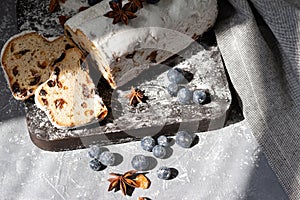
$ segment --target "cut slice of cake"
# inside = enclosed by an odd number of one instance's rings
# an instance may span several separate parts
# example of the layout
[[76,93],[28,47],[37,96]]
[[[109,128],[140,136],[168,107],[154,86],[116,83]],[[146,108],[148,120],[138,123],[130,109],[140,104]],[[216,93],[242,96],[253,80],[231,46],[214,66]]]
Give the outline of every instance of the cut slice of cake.
[[[90,54],[97,63],[99,69],[104,77],[108,81],[112,88],[118,87],[126,83],[137,76],[152,62],[159,63],[163,61],[187,47],[193,42],[196,37],[201,35],[214,25],[218,12],[216,0],[162,0],[155,4],[148,4],[144,2],[143,8],[134,13],[137,17],[129,20],[128,26],[122,23],[112,24],[118,20],[109,18],[111,14],[106,14],[112,9],[119,12],[124,11],[125,7],[120,4],[114,4],[108,0],[103,0],[103,1],[88,9],[74,16],[65,23],[65,32],[81,49]],[[124,4],[129,2],[123,1]],[[115,16],[116,12],[111,15]]]
[[1,64],[10,88],[14,97],[19,100],[23,100],[27,99],[34,94],[36,88],[42,83],[48,79],[53,70],[52,66],[61,55],[66,50],[75,46],[71,41],[64,36],[58,37],[52,40],[47,39],[35,32],[23,32],[14,36],[7,41],[1,52]]
[[41,109],[46,112],[47,115],[52,124],[58,128],[63,128],[63,129],[79,127],[90,123],[99,121],[105,118],[107,114],[107,109],[99,95],[95,93],[96,89],[94,84],[88,73],[88,68],[81,52],[78,48],[73,48],[68,50],[62,55],[61,60],[54,65],[54,71],[48,80],[37,88],[35,94],[35,104]]

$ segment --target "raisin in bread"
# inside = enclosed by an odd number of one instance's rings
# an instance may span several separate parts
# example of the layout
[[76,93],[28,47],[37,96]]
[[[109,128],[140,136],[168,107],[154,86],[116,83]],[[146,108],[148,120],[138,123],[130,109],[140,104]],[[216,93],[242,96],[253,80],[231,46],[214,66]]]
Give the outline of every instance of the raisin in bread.
[[27,99],[34,94],[36,88],[42,83],[48,79],[53,70],[52,66],[65,50],[74,47],[74,44],[64,36],[61,36],[52,40],[47,39],[35,32],[23,32],[14,36],[7,41],[2,50],[1,55],[1,64],[10,88],[14,97],[19,100],[23,100]]
[[73,48],[66,51],[63,55],[62,60],[54,65],[54,71],[48,80],[37,88],[35,94],[35,102],[38,107],[46,112],[47,116],[54,126],[65,129],[77,127],[104,119],[108,112],[106,107],[103,103],[101,98],[95,93],[95,86],[89,75],[88,70],[81,52],[78,48]]
[[[201,35],[214,25],[218,12],[216,0],[162,0],[155,4],[148,4],[144,2],[144,7],[136,12],[137,17],[130,20],[128,25],[120,23],[112,25],[113,19],[102,16],[106,13],[111,10],[109,0],[104,0],[89,9],[79,13],[68,20],[65,24],[65,30],[66,36],[70,37],[81,49],[89,53],[97,63],[99,69],[110,84],[112,88],[118,87],[137,77],[138,74],[142,72],[144,67],[148,67],[151,62],[159,63],[163,61],[187,47],[193,42],[196,37]],[[127,2],[123,0],[123,5]]]

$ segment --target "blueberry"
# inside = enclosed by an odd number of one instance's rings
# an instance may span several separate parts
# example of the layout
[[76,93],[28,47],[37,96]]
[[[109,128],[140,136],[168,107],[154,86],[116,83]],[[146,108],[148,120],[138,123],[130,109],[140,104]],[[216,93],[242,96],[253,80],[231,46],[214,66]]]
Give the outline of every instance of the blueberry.
[[89,162],[89,164],[90,168],[95,171],[99,171],[100,170],[102,166],[101,162],[97,159],[96,158],[92,160]]
[[200,90],[195,90],[193,93],[193,102],[197,104],[201,104],[205,102],[207,97],[206,93],[204,92],[206,91]]
[[149,161],[145,156],[141,155],[137,155],[133,157],[131,163],[132,167],[137,170],[140,171],[146,171],[149,166]]
[[167,167],[163,166],[164,167],[160,167],[157,171],[157,177],[160,179],[166,180],[170,178],[171,176],[171,169]]
[[177,68],[172,69],[174,68],[170,69],[167,73],[167,76],[170,82],[179,84],[184,82],[185,80],[184,76],[181,69]]
[[102,1],[103,0],[88,0],[88,4],[91,6],[92,6]]
[[176,96],[179,89],[179,87],[176,83],[172,83],[168,85],[167,89],[168,93],[172,96]]
[[144,137],[141,141],[141,145],[142,149],[145,149],[143,150],[147,151],[151,152],[153,148],[156,144],[155,140],[151,137],[149,136]]
[[97,145],[94,145],[90,146],[90,147],[88,151],[88,155],[92,158],[99,158],[99,156],[101,152],[100,147]]
[[190,90],[186,88],[183,88],[179,90],[177,94],[177,99],[180,104],[184,104],[184,105],[192,103],[191,102],[192,94]]
[[108,151],[105,151],[100,154],[99,159],[102,164],[106,166],[110,166],[114,164],[115,162],[115,155],[112,153]]
[[153,155],[157,158],[164,158],[166,155],[166,151],[165,147],[164,147],[160,145],[156,145],[153,149]]
[[168,147],[170,145],[169,142],[168,138],[166,136],[162,135],[158,137],[157,141],[158,145],[165,146],[163,147]]
[[151,4],[155,4],[159,2],[161,0],[147,0],[147,3]]
[[178,145],[184,148],[189,148],[193,142],[196,136],[194,133],[189,133],[185,131],[179,131],[176,135],[175,141],[177,145]]

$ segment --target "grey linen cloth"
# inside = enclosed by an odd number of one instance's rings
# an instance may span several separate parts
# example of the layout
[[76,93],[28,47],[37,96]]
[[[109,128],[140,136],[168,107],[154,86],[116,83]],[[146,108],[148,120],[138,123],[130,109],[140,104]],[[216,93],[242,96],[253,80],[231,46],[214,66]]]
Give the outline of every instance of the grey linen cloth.
[[216,30],[217,41],[231,80],[241,100],[245,118],[248,122],[257,140],[261,146],[271,166],[277,175],[283,187],[286,191],[290,199],[300,199],[300,110],[299,110],[300,98],[300,5],[299,1],[267,0],[229,0],[229,3],[224,1],[220,1],[220,15],[216,26]]

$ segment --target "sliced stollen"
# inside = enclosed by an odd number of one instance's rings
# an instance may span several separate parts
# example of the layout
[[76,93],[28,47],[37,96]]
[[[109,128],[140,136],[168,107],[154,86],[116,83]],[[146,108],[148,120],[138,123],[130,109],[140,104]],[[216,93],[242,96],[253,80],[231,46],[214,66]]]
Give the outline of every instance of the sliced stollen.
[[1,52],[1,64],[9,86],[14,97],[19,100],[23,100],[27,99],[34,94],[36,88],[42,83],[48,79],[53,70],[52,65],[61,55],[66,49],[73,48],[75,45],[68,39],[64,35],[51,40],[45,38],[36,32],[23,32],[10,38],[4,46]]
[[[110,84],[112,88],[119,87],[137,76],[146,67],[152,62],[159,63],[165,60],[191,44],[197,36],[201,36],[205,32],[214,25],[218,12],[216,0],[162,0],[155,4],[150,4],[144,3],[144,7],[136,12],[137,17],[130,20],[128,25],[120,23],[116,24],[112,24],[113,20],[102,15],[111,10],[109,0],[105,0],[92,7],[76,15],[68,20],[65,24],[65,29],[66,35],[72,39],[81,49],[89,53],[97,63],[99,69]],[[123,4],[127,3],[123,0]]]
[[47,115],[52,124],[58,128],[62,128],[63,129],[79,127],[90,123],[99,121],[105,118],[107,114],[107,109],[99,95],[95,94],[95,86],[89,75],[87,66],[81,52],[78,48],[73,48],[66,51],[63,55],[60,62],[56,63],[54,66],[54,71],[48,80],[37,88],[35,94],[35,104],[41,109],[46,112]]

